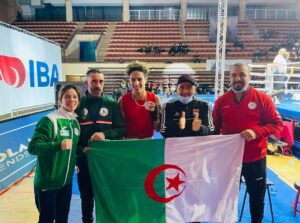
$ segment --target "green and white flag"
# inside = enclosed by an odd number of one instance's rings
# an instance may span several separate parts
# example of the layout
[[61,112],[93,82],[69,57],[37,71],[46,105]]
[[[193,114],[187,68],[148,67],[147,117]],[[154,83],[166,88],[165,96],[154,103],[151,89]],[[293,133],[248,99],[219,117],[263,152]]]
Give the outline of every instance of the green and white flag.
[[180,223],[196,221],[217,222],[237,222],[237,209],[240,177],[244,144],[244,140],[238,135],[219,135],[215,136],[191,137],[148,140],[109,141],[95,142],[89,143],[92,148],[88,153],[88,161],[96,203],[96,217],[97,223],[161,223],[165,222],[172,223]]

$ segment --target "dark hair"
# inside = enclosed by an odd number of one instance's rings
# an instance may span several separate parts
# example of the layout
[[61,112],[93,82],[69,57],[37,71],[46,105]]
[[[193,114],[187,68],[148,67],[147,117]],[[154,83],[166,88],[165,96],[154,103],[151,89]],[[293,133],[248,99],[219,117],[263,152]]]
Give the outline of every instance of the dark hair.
[[148,76],[148,73],[149,71],[146,65],[146,64],[136,61],[137,62],[133,62],[129,64],[128,65],[126,68],[126,75],[130,76],[131,73],[135,71],[138,71],[143,73],[145,78],[149,77]]
[[74,89],[76,91],[78,98],[79,101],[80,99],[80,92],[78,88],[76,86],[72,85],[67,85],[63,86],[59,91],[58,96],[58,105],[60,108],[60,104],[62,100],[63,95],[67,92],[65,91],[71,90],[69,89]]
[[92,68],[88,70],[86,74],[86,77],[90,75],[92,73],[98,73],[102,74],[104,73],[99,70],[100,69],[93,68]]
[[247,64],[241,63],[237,63],[233,64],[230,68],[230,72],[232,68],[235,67],[243,67],[247,69],[247,74],[250,74],[251,70],[251,69]]

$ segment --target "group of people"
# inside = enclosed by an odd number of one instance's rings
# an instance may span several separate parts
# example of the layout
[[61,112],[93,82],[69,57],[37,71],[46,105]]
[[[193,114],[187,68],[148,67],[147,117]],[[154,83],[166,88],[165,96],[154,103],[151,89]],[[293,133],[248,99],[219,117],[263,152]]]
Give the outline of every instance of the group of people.
[[148,70],[144,64],[135,62],[128,65],[126,70],[132,90],[121,97],[118,102],[104,94],[103,89],[105,80],[102,72],[96,69],[92,69],[87,72],[85,82],[88,88],[86,95],[80,98],[78,90],[73,85],[68,85],[60,89],[58,110],[42,118],[38,123],[28,148],[29,154],[38,155],[34,185],[36,201],[36,205],[39,212],[39,222],[67,222],[70,205],[72,189],[72,176],[76,165],[81,200],[82,216],[82,223],[93,222],[94,197],[88,167],[86,155],[89,151],[88,142],[93,141],[124,139],[146,139],[153,138],[154,130],[159,131],[165,138],[172,137],[199,136],[218,134],[238,134],[246,140],[242,171],[250,197],[250,210],[253,223],[262,223],[264,208],[264,198],[266,186],[266,166],[267,136],[279,132],[282,128],[282,121],[271,98],[265,94],[249,86],[250,76],[250,68],[244,64],[234,64],[230,70],[230,77],[231,89],[216,101],[213,111],[207,102],[194,97],[196,90],[196,80],[190,75],[181,75],[177,81],[177,88],[178,98],[169,100],[161,107],[160,100],[158,96],[146,90]]
[[149,54],[162,54],[160,53],[166,51],[158,45],[147,44],[144,48],[141,48],[137,49],[137,51],[142,53]]
[[121,96],[130,91],[131,91],[131,88],[127,81],[124,79],[122,79],[121,82],[118,87],[114,89],[112,93],[112,96],[117,102]]
[[184,43],[179,43],[177,47],[177,45],[175,42],[170,48],[168,54],[171,56],[175,56],[177,54],[184,54],[184,55],[189,53],[190,52],[192,51],[189,48],[188,44]]

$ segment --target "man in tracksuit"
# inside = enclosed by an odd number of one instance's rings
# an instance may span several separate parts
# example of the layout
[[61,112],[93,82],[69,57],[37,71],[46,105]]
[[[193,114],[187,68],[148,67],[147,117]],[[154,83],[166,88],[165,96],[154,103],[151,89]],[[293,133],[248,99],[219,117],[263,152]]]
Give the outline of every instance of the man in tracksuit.
[[226,134],[235,134],[239,133],[246,141],[244,149],[243,165],[241,174],[244,176],[249,196],[251,219],[251,223],[261,223],[263,219],[264,209],[264,201],[266,186],[266,163],[267,141],[267,137],[281,131],[283,127],[283,123],[271,98],[264,93],[259,91],[254,88],[249,86],[250,76],[250,68],[244,64],[234,64],[230,70],[230,79],[231,89],[215,101],[213,113],[213,120],[217,133]]
[[79,154],[77,158],[78,175],[78,183],[80,192],[82,213],[82,219],[83,223],[89,223],[93,222],[94,194],[93,194],[87,160],[85,153],[88,149],[88,141],[100,141],[106,139],[122,139],[124,132],[124,124],[120,112],[118,103],[104,94],[103,95],[104,77],[103,73],[96,69],[92,69],[87,72],[85,82],[88,88],[86,96],[82,97],[80,102],[80,106],[78,110],[78,120],[82,131],[80,137],[78,145],[80,148],[79,150],[84,152],[83,154]]
[[177,87],[178,99],[172,99],[163,105],[161,111],[161,126],[160,133],[165,137],[173,137],[196,136],[200,136],[212,134],[214,132],[214,128],[212,120],[212,113],[208,103],[199,99],[193,98],[196,91],[195,86],[196,83],[194,78],[191,76],[186,74],[178,77]]

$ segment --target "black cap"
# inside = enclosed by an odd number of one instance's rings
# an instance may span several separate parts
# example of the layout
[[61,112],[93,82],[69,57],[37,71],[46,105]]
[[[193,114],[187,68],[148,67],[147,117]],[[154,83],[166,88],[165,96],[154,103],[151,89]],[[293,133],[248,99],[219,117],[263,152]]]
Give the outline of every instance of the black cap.
[[178,85],[184,82],[189,82],[193,85],[197,84],[196,83],[195,79],[190,75],[188,74],[183,74],[185,75],[181,75],[178,79],[177,85]]

